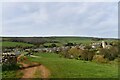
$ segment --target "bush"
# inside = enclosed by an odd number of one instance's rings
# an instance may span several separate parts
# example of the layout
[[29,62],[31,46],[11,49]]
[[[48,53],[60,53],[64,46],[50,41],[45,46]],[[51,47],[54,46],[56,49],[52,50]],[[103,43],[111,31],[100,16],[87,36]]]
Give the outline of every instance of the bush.
[[65,46],[74,46],[74,44],[72,43],[69,43],[65,44]]
[[18,67],[21,65],[17,64],[2,64],[2,71],[8,71],[13,70],[17,70],[21,67]]
[[103,55],[105,55],[103,56],[109,60],[114,60],[117,56],[118,58],[119,53],[118,55],[118,47],[112,47],[109,49],[100,49],[100,54]]
[[114,62],[118,63],[119,61],[120,63],[120,58],[116,58],[115,60],[114,58]]
[[93,60],[91,61],[103,63],[107,63],[109,61],[103,57],[105,56],[103,55],[94,55],[93,58]]
[[87,45],[86,44],[85,49],[89,49],[88,50],[92,48],[90,45]]
[[48,47],[53,47],[51,48],[56,47],[57,47],[57,45],[53,43],[54,44],[52,44]]
[[81,50],[80,56],[79,56],[81,60],[88,60],[88,55],[87,50]]
[[[72,55],[74,58],[79,58],[77,57],[81,54],[80,53],[79,49],[75,48],[71,48],[68,52],[68,54]],[[71,57],[71,56],[70,55],[70,57]]]
[[69,54],[71,55],[68,57],[72,58],[70,57],[83,60],[85,60],[89,61],[87,60],[91,61],[94,55],[94,51],[87,50],[83,50],[76,48],[72,48],[68,51],[68,55]]
[[95,52],[93,51],[88,51],[88,60],[91,61],[92,60],[94,55],[95,55]]
[[69,58],[71,56],[69,55],[67,50],[63,50],[60,54],[62,54],[59,56],[62,56],[66,58]]
[[92,51],[86,50],[82,50],[84,51],[81,51],[80,55],[81,53],[81,58],[82,60],[86,60],[89,61],[87,60],[91,61],[92,60],[95,53]]
[[17,57],[17,61],[20,62],[22,62],[28,59],[27,58],[26,56],[20,56],[22,57]]

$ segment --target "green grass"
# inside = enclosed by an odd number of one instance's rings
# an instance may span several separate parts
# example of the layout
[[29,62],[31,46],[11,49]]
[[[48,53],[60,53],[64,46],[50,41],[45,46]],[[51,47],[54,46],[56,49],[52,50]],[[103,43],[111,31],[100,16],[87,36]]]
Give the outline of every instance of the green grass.
[[[53,43],[48,43],[44,43],[44,46],[49,46],[53,44]],[[57,45],[55,46],[62,46],[64,44],[60,43],[54,43],[55,44]]]
[[2,73],[2,77],[5,78],[12,78],[16,77],[16,71],[3,71]]
[[20,70],[19,66],[21,65],[17,64],[18,65],[14,64],[12,65],[0,65],[0,67],[2,67],[1,71],[2,69],[2,73],[0,74],[2,74],[2,78],[20,78],[22,74],[21,72],[17,73],[18,71],[19,68]]
[[23,73],[19,71],[19,74],[17,70],[12,70],[14,71],[3,71],[2,74],[2,78],[6,80],[10,80],[8,78],[12,78],[11,80],[14,80],[13,78],[16,78],[14,79],[16,80],[20,80],[18,79],[21,78],[23,75]]
[[[82,43],[82,44],[87,44],[87,45],[90,44],[91,42],[99,42],[99,41],[94,41],[92,37],[75,37],[75,36],[72,36],[70,37],[70,36],[63,36],[63,37],[61,36],[61,37],[44,37],[45,40],[48,41],[45,43],[45,45],[49,45],[49,44],[52,44],[50,43],[51,41],[58,41],[58,43],[54,43],[57,44],[58,46],[61,46],[62,45],[69,42],[69,43],[76,43],[79,44],[79,43]],[[9,42],[12,39],[12,37],[11,38],[9,37],[9,38],[2,38],[4,40]],[[111,41],[117,41],[113,39],[105,39],[104,41],[111,42]],[[30,38],[32,42],[33,41],[35,37],[32,38]],[[38,41],[40,38],[38,37]],[[100,40],[100,43],[102,40]],[[24,40],[25,38],[23,38]],[[42,40],[43,38],[41,38]],[[43,40],[44,41],[44,40]],[[48,42],[48,43],[47,43]],[[1,44],[1,43],[0,44]]]
[[3,41],[5,42],[0,42],[0,45],[3,47],[17,47],[15,46],[27,47],[28,46],[29,47],[34,45],[32,44],[25,43],[19,42],[15,42]]
[[53,39],[59,41],[62,43],[68,43],[66,42],[74,43],[78,43],[89,44],[90,43],[92,39],[91,38],[87,38],[77,37],[57,37]]
[[79,60],[71,59],[60,58],[59,55],[52,53],[54,54],[50,53],[52,54],[48,53],[50,54],[44,53],[46,54],[37,53],[39,54],[34,54],[40,58],[38,58],[28,57],[29,60],[36,62],[38,62],[44,65],[51,71],[51,76],[49,77],[54,78],[117,78],[118,76],[118,66],[114,64],[103,64],[87,61],[83,61]]
[[[89,45],[87,44],[91,44],[89,43],[93,42],[91,38],[87,38],[77,37],[56,37],[50,40],[54,40],[60,42],[58,43],[54,43],[58,46],[62,46],[63,44],[70,43],[75,43],[79,44],[80,43]],[[43,45],[48,45],[46,46],[53,44],[51,43],[46,43]]]

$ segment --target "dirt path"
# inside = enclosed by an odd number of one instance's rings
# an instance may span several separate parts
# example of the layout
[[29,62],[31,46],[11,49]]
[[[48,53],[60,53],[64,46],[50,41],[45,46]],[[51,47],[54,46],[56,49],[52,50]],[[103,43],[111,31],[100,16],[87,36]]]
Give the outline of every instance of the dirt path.
[[39,65],[39,69],[41,72],[41,77],[44,78],[48,78],[50,74],[49,70],[44,66],[42,64],[40,67]]
[[30,67],[32,68],[27,68],[23,70],[23,74],[25,74],[21,77],[24,78],[34,78],[34,73],[36,72],[37,68],[38,67]]
[[23,75],[21,80],[24,78],[36,78],[35,75],[37,70],[37,73],[39,70],[39,76],[37,78],[48,78],[50,76],[50,72],[45,66],[41,65],[36,65],[28,66],[27,64],[23,64],[23,68],[24,67],[21,71],[22,71]]
[[[23,62],[19,62],[22,66],[21,70],[23,74],[22,79],[20,80],[23,80],[25,78],[48,78],[50,75],[50,71],[43,65],[33,62],[31,62],[29,63],[28,59],[27,62],[28,62],[27,64]],[[37,77],[34,75],[37,74]]]
[[40,57],[32,55],[29,56],[31,57],[40,58]]

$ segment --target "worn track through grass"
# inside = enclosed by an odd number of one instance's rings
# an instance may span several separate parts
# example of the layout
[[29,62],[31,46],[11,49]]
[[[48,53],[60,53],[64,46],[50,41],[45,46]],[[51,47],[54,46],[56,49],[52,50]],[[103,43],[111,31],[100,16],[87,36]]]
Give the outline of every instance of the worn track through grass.
[[[23,73],[22,79],[21,80],[24,78],[35,78],[35,75],[33,74],[37,73],[35,72],[39,70],[40,72],[40,76],[37,78],[48,78],[50,74],[50,71],[43,65],[35,65],[29,66],[31,65],[28,66],[27,64],[21,63],[23,65],[23,69],[21,70]],[[33,62],[33,64],[34,64],[34,63]]]
[[39,78],[49,78],[50,74],[50,72],[45,66],[34,62],[29,62],[31,63],[30,65],[28,60],[27,62],[29,63],[20,62],[20,63],[22,66],[21,71],[23,74],[22,78],[20,79],[22,80],[26,78],[36,78],[35,76],[36,72],[37,71],[41,71],[39,72],[40,76],[36,77]]

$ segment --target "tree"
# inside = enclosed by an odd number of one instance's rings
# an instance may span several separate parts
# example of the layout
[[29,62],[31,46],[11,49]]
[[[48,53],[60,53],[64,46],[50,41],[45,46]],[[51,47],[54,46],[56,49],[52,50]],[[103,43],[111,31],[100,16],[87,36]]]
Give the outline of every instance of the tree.
[[74,46],[74,44],[72,43],[69,43],[65,44],[65,46]]
[[57,45],[53,43],[52,45],[51,43],[51,47],[56,47]]

